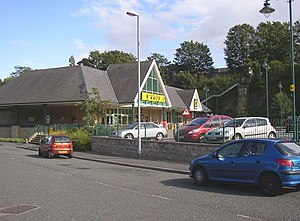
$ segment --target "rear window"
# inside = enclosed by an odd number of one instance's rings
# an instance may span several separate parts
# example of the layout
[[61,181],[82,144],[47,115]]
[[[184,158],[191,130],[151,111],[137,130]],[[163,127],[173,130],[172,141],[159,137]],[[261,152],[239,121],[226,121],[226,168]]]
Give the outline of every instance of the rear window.
[[54,136],[56,137],[52,137],[54,138],[54,142],[57,143],[70,143],[71,142],[69,138],[70,137],[64,136]]
[[283,143],[278,143],[275,145],[277,149],[278,149],[280,153],[286,156],[300,156],[300,145],[298,143],[290,142],[281,142]]

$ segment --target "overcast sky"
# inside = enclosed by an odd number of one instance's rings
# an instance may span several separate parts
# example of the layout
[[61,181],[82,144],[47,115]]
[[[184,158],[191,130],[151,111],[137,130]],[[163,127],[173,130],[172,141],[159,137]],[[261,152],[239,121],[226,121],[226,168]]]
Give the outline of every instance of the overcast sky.
[[[134,54],[136,57],[136,18],[126,15],[126,11],[134,11],[140,15],[141,51],[141,60],[145,60],[153,52],[162,54],[171,61],[173,61],[176,48],[180,48],[180,43],[191,40],[202,42],[210,48],[215,67],[225,67],[224,54],[224,42],[229,29],[238,24],[248,23],[255,27],[261,22],[272,21],[289,22],[289,5],[286,0],[270,0],[271,6],[277,10],[267,19],[258,12],[263,6],[264,0],[136,0],[0,0],[1,4],[0,11],[1,28],[0,43],[0,79],[7,77],[14,71],[14,66],[26,66],[35,69],[41,69],[65,66],[69,65],[69,58],[72,54],[77,62],[88,55],[90,51],[96,49],[102,51],[118,50]],[[293,0],[293,21],[300,19],[300,0]]]

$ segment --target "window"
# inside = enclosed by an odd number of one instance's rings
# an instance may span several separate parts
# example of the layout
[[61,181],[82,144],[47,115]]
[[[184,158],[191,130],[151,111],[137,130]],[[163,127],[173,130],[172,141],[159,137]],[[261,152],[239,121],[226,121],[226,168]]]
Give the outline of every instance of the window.
[[211,124],[210,126],[215,127],[221,126],[220,125],[219,118],[215,117],[217,118],[212,119]]
[[256,120],[254,119],[249,119],[245,122],[244,126],[247,127],[255,127],[256,124]]
[[251,143],[248,143],[245,147],[243,151],[242,156],[246,157],[251,156],[258,156],[263,155],[266,145],[263,143],[255,143],[249,142]]
[[267,120],[265,119],[257,119],[257,126],[266,126],[267,124]]
[[227,146],[218,151],[218,155],[221,157],[227,158],[228,157],[236,157],[238,156],[240,151],[243,144],[242,142],[238,143],[235,143]]

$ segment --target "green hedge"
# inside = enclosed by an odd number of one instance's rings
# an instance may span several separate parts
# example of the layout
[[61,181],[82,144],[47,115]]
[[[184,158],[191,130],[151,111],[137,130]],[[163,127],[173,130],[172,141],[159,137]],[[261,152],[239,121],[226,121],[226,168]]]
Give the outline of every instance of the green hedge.
[[0,138],[0,142],[6,142],[21,143],[26,143],[26,140],[22,138]]
[[87,151],[91,150],[91,142],[92,132],[90,129],[86,128],[80,128],[78,129],[73,129],[69,131],[68,130],[68,135],[71,139],[73,142],[75,152],[76,151]]

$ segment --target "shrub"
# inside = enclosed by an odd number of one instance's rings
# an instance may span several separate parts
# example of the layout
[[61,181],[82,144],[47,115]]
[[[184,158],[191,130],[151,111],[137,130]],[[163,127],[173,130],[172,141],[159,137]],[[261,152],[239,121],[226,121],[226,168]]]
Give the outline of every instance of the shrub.
[[22,138],[0,138],[0,142],[6,142],[21,143],[26,143],[26,140]]
[[84,128],[80,128],[80,129],[70,131],[68,134],[72,141],[73,141],[74,149],[76,151],[86,151],[91,150],[91,138],[92,134],[91,133],[88,129]]

